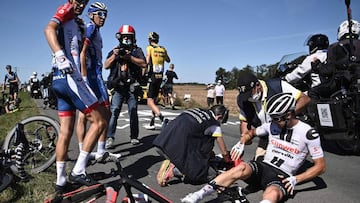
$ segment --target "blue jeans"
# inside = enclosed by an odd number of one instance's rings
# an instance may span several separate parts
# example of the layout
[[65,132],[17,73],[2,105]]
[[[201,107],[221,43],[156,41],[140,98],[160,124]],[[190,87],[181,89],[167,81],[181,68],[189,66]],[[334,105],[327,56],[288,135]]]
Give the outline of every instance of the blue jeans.
[[111,116],[108,129],[107,135],[108,139],[109,137],[114,138],[116,129],[117,123],[118,118],[121,111],[122,105],[125,102],[127,102],[128,108],[128,112],[130,120],[130,138],[133,139],[137,139],[139,134],[139,123],[138,118],[137,107],[138,103],[137,98],[134,94],[129,92],[129,90],[116,90],[112,96],[110,109],[111,113]]

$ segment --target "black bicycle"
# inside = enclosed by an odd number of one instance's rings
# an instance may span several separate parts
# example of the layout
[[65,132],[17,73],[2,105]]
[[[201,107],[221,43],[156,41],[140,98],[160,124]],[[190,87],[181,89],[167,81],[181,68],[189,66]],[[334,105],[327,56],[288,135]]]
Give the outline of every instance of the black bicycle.
[[[106,183],[101,183],[90,186],[77,189],[64,194],[62,196],[58,196],[53,199],[46,199],[44,203],[75,203],[82,202],[91,203],[95,202],[100,198],[105,198],[105,203],[115,203],[119,195],[121,188],[124,187],[127,196],[121,201],[128,203],[143,202],[152,202],[152,200],[161,203],[172,203],[173,201],[169,200],[164,196],[153,189],[124,172],[120,162],[120,159],[113,160],[116,165],[116,168],[111,169],[111,172],[107,174],[103,173],[100,178],[102,179],[120,176],[119,178]],[[138,192],[144,193],[142,195],[133,193],[131,188],[135,188]],[[99,177],[94,179],[99,179]]]
[[[56,146],[56,142],[60,131],[60,126],[58,122],[52,118],[44,115],[35,115],[27,118],[17,123],[15,127],[10,130],[6,137],[2,148],[6,151],[10,151],[14,150],[21,144],[25,150],[24,155],[22,158],[22,162],[24,163],[24,170],[28,173],[38,173],[43,171],[47,169],[55,162],[56,154],[55,150]],[[13,164],[9,167],[15,172],[17,172],[17,167]]]

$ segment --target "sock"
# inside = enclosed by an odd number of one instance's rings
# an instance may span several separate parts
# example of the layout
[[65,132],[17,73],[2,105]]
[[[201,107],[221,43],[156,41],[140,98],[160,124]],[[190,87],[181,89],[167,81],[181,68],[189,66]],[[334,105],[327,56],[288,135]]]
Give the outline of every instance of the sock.
[[83,143],[81,142],[77,145],[79,145],[79,151],[83,150],[82,149]]
[[199,190],[200,191],[194,192],[197,194],[201,197],[201,199],[213,193],[214,191],[215,193],[215,190],[212,185],[206,184],[204,187]]
[[150,126],[154,126],[155,121],[155,117],[154,115],[151,119],[150,124]]
[[56,185],[63,186],[66,184],[66,170],[65,172],[66,166],[66,162],[64,161],[58,161],[56,162],[56,166],[57,176]]
[[264,200],[260,201],[260,203],[271,203],[271,201],[269,200]]
[[164,119],[164,117],[160,112],[159,116],[159,120],[160,119],[162,123]]
[[105,153],[105,142],[103,141],[98,141],[97,148],[97,152],[100,156],[101,155]]
[[89,154],[88,152],[81,150],[79,154],[78,158],[72,171],[73,176],[74,175],[78,175],[86,173],[85,172],[86,165],[88,160]]

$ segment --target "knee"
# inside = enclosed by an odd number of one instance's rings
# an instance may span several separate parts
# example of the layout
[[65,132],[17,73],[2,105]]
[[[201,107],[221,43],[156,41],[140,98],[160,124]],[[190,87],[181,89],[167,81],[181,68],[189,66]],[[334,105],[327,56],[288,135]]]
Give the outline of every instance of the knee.
[[234,167],[229,170],[230,176],[234,179],[240,179],[244,178],[245,174],[245,171],[246,167],[245,163],[240,163],[240,164],[235,167]]
[[98,129],[99,129],[103,130],[108,128],[108,122],[104,119],[100,119],[98,123]]
[[269,185],[271,186],[268,186],[265,190],[263,194],[263,200],[270,200],[272,202],[276,202],[280,201],[283,197],[283,194],[278,186],[273,185]]

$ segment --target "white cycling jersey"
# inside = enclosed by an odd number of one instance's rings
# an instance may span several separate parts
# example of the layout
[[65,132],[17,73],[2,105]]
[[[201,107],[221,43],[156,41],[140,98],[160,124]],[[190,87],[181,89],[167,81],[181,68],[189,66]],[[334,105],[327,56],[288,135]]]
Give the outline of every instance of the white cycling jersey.
[[290,175],[294,175],[306,159],[307,155],[310,154],[313,160],[315,159],[323,157],[323,151],[321,146],[319,134],[310,126],[302,121],[298,121],[296,125],[291,128],[286,130],[286,133],[282,134],[280,128],[276,124],[272,123],[266,123],[262,125],[256,129],[256,135],[261,136],[268,136],[269,140],[264,159],[264,162],[269,164],[281,170]]

